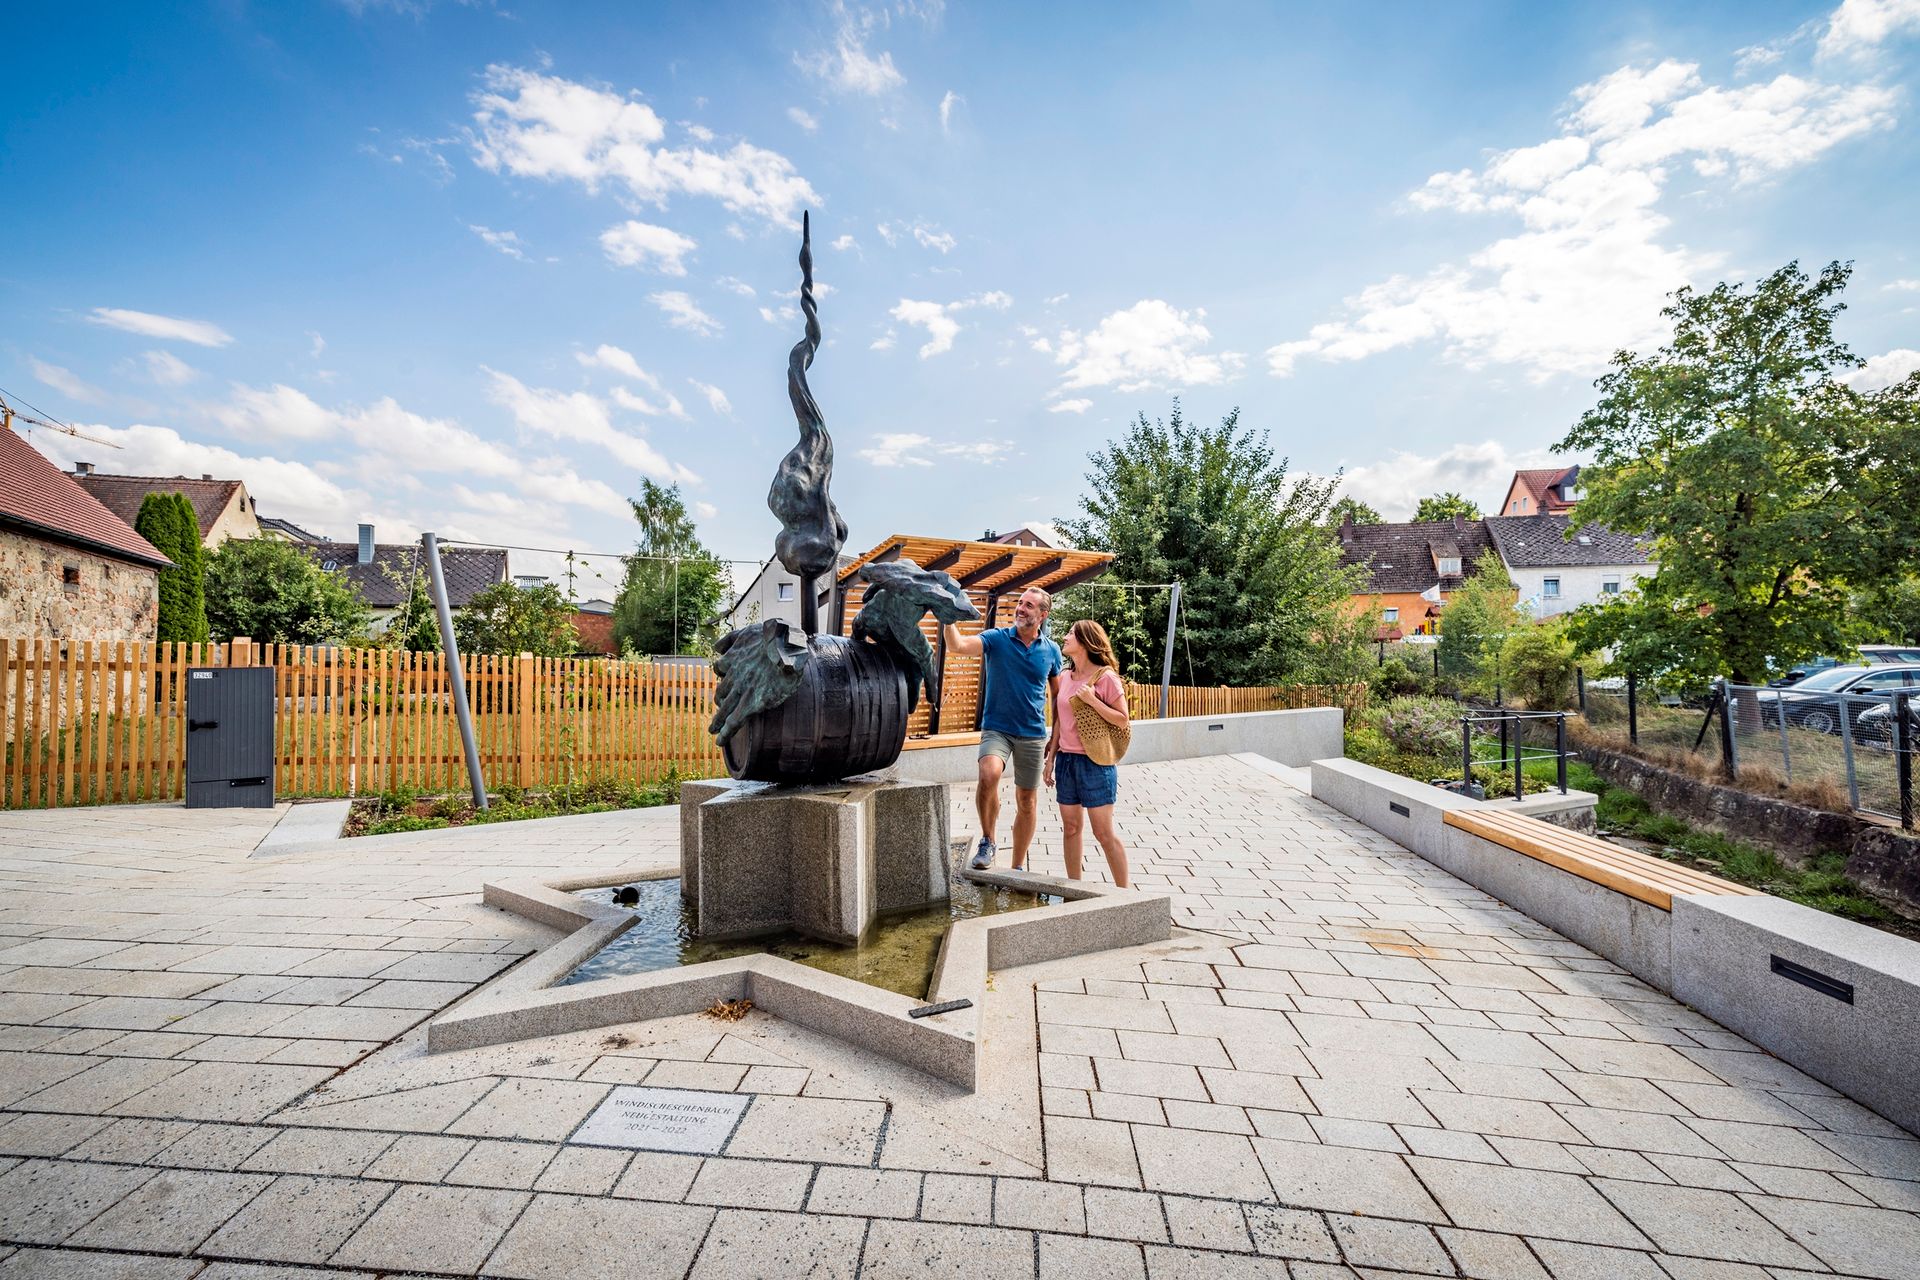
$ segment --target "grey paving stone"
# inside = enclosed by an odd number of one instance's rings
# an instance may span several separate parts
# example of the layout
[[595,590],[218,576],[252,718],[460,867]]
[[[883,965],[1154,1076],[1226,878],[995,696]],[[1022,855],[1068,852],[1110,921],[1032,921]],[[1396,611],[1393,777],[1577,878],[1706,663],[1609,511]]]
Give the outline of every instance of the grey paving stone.
[[332,1260],[341,1264],[376,1270],[426,1270],[464,1272],[478,1270],[532,1197],[526,1192],[459,1187],[428,1187],[407,1185],[396,1188],[373,1215],[339,1249]]
[[1419,1089],[1414,1096],[1445,1128],[1468,1132],[1563,1142],[1583,1140],[1582,1134],[1545,1103],[1535,1100],[1484,1096]]
[[1807,1268],[1817,1260],[1733,1195],[1720,1191],[1598,1179],[1592,1185],[1618,1207],[1662,1249],[1674,1253],[1767,1265]]
[[1305,1274],[1297,1269],[1289,1273],[1289,1264],[1278,1258],[1254,1256],[1239,1256],[1167,1246],[1149,1245],[1144,1248],[1150,1280],[1286,1280],[1289,1275],[1298,1276]]
[[857,1273],[860,1251],[867,1224],[855,1218],[771,1214],[738,1210],[720,1210],[708,1230],[688,1280],[787,1280],[802,1275],[828,1280],[852,1280]]
[[1556,1109],[1579,1133],[1584,1140],[1595,1144],[1642,1151],[1717,1159],[1723,1153],[1675,1117],[1647,1112],[1576,1106],[1561,1106]]
[[817,1171],[807,1203],[808,1212],[874,1217],[911,1218],[916,1215],[920,1198],[921,1174],[905,1171],[854,1168],[842,1166],[823,1166]]
[[1000,1226],[1080,1234],[1085,1232],[1085,1219],[1080,1187],[1029,1179],[1003,1177],[996,1180],[994,1204],[994,1222]]
[[1415,1157],[1406,1159],[1457,1227],[1650,1250],[1652,1245],[1632,1224],[1582,1179],[1563,1174]]
[[452,1185],[518,1190],[531,1189],[560,1148],[550,1144],[501,1140],[479,1140],[446,1176],[445,1181]]
[[241,1260],[265,1260],[316,1264],[326,1262],[347,1238],[355,1233],[393,1189],[393,1184],[295,1176],[279,1178],[200,1246],[203,1256]]
[[247,1125],[210,1123],[197,1124],[184,1136],[161,1151],[152,1163],[175,1167],[229,1171],[236,1169],[250,1156],[280,1132],[276,1129]]
[[143,1255],[28,1248],[0,1255],[0,1278],[7,1280],[183,1280],[205,1274],[198,1259],[164,1259]]
[[535,1195],[484,1264],[484,1273],[508,1280],[617,1280],[624,1277],[676,1280],[686,1274],[713,1218],[713,1210],[626,1200],[566,1195]]
[[[1252,1143],[1281,1203],[1353,1214],[1364,1214],[1437,1222],[1446,1220],[1439,1207],[1409,1170],[1404,1158],[1395,1154],[1258,1138]],[[1485,1167],[1465,1164],[1458,1167],[1469,1169]]]
[[1047,1115],[1043,1121],[1048,1176],[1060,1181],[1134,1188],[1141,1186],[1141,1177],[1130,1127],[1125,1124],[1096,1120]]
[[1550,1270],[1556,1280],[1670,1280],[1652,1254],[1559,1240],[1535,1240],[1532,1247]]
[[560,1080],[506,1078],[445,1129],[449,1135],[555,1141],[566,1139],[606,1096],[612,1086]]
[[1522,1239],[1514,1236],[1441,1227],[1437,1234],[1458,1266],[1460,1274],[1473,1280],[1548,1280],[1547,1273]]
[[0,1154],[23,1157],[40,1156],[59,1156],[77,1147],[99,1132],[118,1122],[103,1117],[83,1116],[61,1113],[29,1113],[12,1116],[0,1129]]
[[1843,1273],[1883,1280],[1911,1280],[1915,1258],[1920,1258],[1920,1218],[1908,1213],[1753,1195],[1744,1197],[1745,1203],[1774,1223],[1828,1266]]
[[660,1201],[677,1201],[684,1199],[700,1169],[702,1162],[699,1157],[677,1154],[640,1151],[636,1153],[612,1192],[615,1196]]
[[974,1277],[1028,1276],[1034,1274],[1035,1246],[1032,1232],[979,1226],[876,1220],[869,1226],[861,1272],[862,1280],[970,1280]]
[[1844,1172],[1863,1171],[1851,1161],[1800,1131],[1775,1125],[1704,1119],[1687,1119],[1684,1124],[1732,1160]]
[[1038,1237],[1038,1280],[1079,1280],[1083,1277],[1098,1276],[1105,1280],[1145,1280],[1145,1262],[1140,1246],[1126,1242],[1043,1234]]
[[100,1248],[184,1253],[194,1249],[273,1181],[267,1176],[179,1170],[162,1171],[66,1240],[70,1245]]
[[823,1098],[757,1096],[727,1146],[727,1155],[845,1164],[866,1165],[873,1161],[886,1113],[886,1103]]
[[1251,1144],[1266,1141],[1237,1135],[1180,1131],[1145,1125],[1133,1125],[1132,1130],[1144,1188],[1149,1190],[1252,1201],[1271,1201],[1275,1196]]
[[181,1119],[257,1122],[274,1113],[334,1075],[326,1068],[200,1062],[119,1104],[115,1109],[122,1114]]
[[741,1208],[795,1210],[802,1208],[813,1170],[810,1165],[760,1160],[739,1160],[712,1158],[704,1162],[685,1198],[689,1203]]
[[287,1128],[238,1166],[243,1171],[341,1176],[359,1175],[395,1141],[391,1134]]
[[1246,1207],[1244,1213],[1254,1248],[1263,1255],[1314,1261],[1337,1262],[1340,1256],[1324,1215],[1299,1209],[1252,1205]]
[[1431,1229],[1411,1223],[1330,1213],[1328,1224],[1345,1260],[1350,1265],[1445,1276],[1454,1267]]
[[593,1195],[604,1195],[611,1191],[625,1170],[633,1153],[619,1149],[563,1146],[544,1169],[535,1184],[536,1191]]
[[0,1176],[0,1239],[20,1244],[58,1244],[129,1195],[154,1176],[153,1170],[117,1166],[34,1159],[17,1164]]
[[980,1225],[990,1224],[992,1220],[993,1178],[939,1173],[927,1173],[923,1182],[920,1216],[927,1221]]
[[1136,1241],[1167,1243],[1169,1236],[1160,1197],[1155,1194],[1094,1186],[1088,1186],[1083,1193],[1088,1235]]
[[405,1135],[400,1137],[364,1171],[367,1177],[413,1182],[439,1183],[446,1177],[475,1144],[473,1140],[419,1135]]
[[1238,1204],[1230,1201],[1205,1200],[1169,1195],[1163,1202],[1172,1244],[1183,1247],[1213,1249],[1241,1253],[1251,1252],[1253,1247],[1243,1212]]

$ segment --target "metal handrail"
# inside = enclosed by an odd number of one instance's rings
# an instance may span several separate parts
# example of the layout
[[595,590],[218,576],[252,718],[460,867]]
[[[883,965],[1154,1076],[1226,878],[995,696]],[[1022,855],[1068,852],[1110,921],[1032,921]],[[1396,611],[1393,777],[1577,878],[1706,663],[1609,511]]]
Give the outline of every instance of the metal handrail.
[[[1562,795],[1568,794],[1567,763],[1570,754],[1567,747],[1566,726],[1568,711],[1523,711],[1497,707],[1492,709],[1470,710],[1461,716],[1463,787],[1472,787],[1475,765],[1493,765],[1497,769],[1512,766],[1515,800],[1524,799],[1524,762],[1528,759],[1552,758],[1556,760],[1557,786]],[[1554,721],[1556,741],[1554,749],[1526,747],[1520,740],[1519,722],[1528,720]],[[1496,757],[1475,756],[1473,748],[1474,726],[1490,722],[1499,723],[1501,753]]]

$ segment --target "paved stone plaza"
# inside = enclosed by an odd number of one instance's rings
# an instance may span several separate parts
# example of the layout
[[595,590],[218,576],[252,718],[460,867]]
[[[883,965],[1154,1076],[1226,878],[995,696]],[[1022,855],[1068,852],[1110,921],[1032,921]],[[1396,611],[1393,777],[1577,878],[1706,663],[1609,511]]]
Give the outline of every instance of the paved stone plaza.
[[[695,1016],[429,1059],[423,1022],[556,935],[478,903],[484,879],[678,863],[672,809],[379,838],[320,852],[249,858],[274,814],[152,807],[0,815],[0,1277],[639,1276],[1067,1276],[1200,1278],[1431,1275],[1507,1280],[1760,1280],[1833,1273],[1897,1280],[1920,1275],[1920,1141],[1301,792],[1297,773],[1218,758],[1125,767],[1119,816],[1142,888],[1172,893],[1183,934],[1166,944],[994,975],[981,1089],[972,1095],[758,1013],[730,1025]],[[568,1138],[615,1086],[632,1083],[753,1095],[721,1155],[702,1157],[569,1144]],[[1060,872],[1057,819],[1044,820],[1035,870]],[[954,833],[971,833],[971,788],[953,789]]]

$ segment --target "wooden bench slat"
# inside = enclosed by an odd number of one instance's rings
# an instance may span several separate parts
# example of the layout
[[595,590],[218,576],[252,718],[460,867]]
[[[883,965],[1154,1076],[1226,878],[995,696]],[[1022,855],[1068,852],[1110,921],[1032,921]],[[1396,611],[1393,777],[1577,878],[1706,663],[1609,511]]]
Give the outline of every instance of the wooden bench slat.
[[1480,810],[1449,810],[1442,816],[1445,823],[1661,909],[1671,911],[1673,895],[1758,895],[1758,891],[1682,865],[1669,862],[1519,814]]
[[1672,882],[1698,885],[1704,893],[1755,895],[1761,892],[1683,864],[1673,863],[1609,843],[1596,837],[1555,827],[1523,815],[1504,813],[1472,813],[1471,817],[1478,823],[1522,835],[1545,839],[1549,837],[1537,829],[1542,826],[1551,827],[1554,840],[1562,846],[1577,850],[1584,855],[1622,865],[1644,868],[1649,876],[1657,875]]

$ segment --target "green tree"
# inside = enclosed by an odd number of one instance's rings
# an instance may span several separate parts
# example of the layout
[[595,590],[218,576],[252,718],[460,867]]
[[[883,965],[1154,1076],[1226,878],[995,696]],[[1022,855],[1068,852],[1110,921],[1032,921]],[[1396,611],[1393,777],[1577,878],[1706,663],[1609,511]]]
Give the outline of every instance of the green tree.
[[1572,701],[1576,659],[1574,646],[1567,636],[1563,619],[1554,619],[1543,623],[1517,626],[1510,630],[1500,650],[1500,673],[1506,698],[1535,710],[1563,710]]
[[[1142,413],[1125,436],[1093,454],[1080,516],[1061,522],[1074,545],[1114,552],[1110,576],[1121,583],[1182,583],[1180,633],[1175,642],[1175,679],[1200,685],[1258,686],[1314,678],[1322,642],[1361,580],[1361,571],[1341,566],[1339,546],[1325,533],[1326,515],[1340,477],[1289,479],[1287,459],[1276,459],[1266,436],[1241,427],[1237,408],[1212,429],[1188,424],[1176,399],[1168,421],[1150,421]],[[1155,679],[1168,602],[1164,588],[1148,592],[1092,592],[1090,609],[1111,631],[1128,624],[1118,602],[1137,598],[1141,619],[1155,642],[1126,659],[1127,674],[1137,679]]]
[[424,562],[424,550],[414,550],[411,571],[403,573],[383,560],[375,562],[388,581],[405,592],[404,600],[378,639],[380,646],[414,652],[435,652],[442,648],[436,608],[429,587],[430,574]]
[[371,615],[356,586],[343,575],[325,572],[299,544],[261,537],[226,540],[208,560],[206,575],[206,610],[213,636],[222,640],[244,635],[260,643],[331,644],[358,639],[365,634]]
[[197,516],[189,499],[179,493],[148,493],[136,515],[135,529],[174,563],[172,568],[159,571],[156,639],[163,642],[178,641],[201,643],[209,639],[209,624],[205,594],[206,553],[200,538]]
[[1911,550],[1920,540],[1920,373],[1874,393],[1854,389],[1844,376],[1862,363],[1833,334],[1851,267],[1834,262],[1812,279],[1793,262],[1752,287],[1723,283],[1706,292],[1679,289],[1662,314],[1673,323],[1673,338],[1651,357],[1620,351],[1597,385],[1600,397],[1555,449],[1592,453],[1595,462],[1582,470],[1582,517],[1651,540],[1658,567],[1619,601],[1575,615],[1574,638],[1583,648],[1613,647],[1615,667],[1665,675],[1684,686],[1725,674],[1742,683],[1762,683],[1773,665],[1843,648],[1856,627],[1848,612],[1852,593],[1880,589],[1911,569]]
[[664,486],[643,478],[641,499],[629,501],[640,530],[634,555],[626,560],[623,582],[614,604],[614,636],[620,649],[648,655],[709,653],[728,586],[724,567],[700,541],[677,486]]
[[1449,491],[1421,499],[1413,517],[1416,522],[1451,520],[1457,516],[1467,520],[1477,520],[1481,518],[1480,509],[1475,502],[1455,492]]
[[1863,643],[1891,643],[1920,644],[1920,576],[1907,576],[1857,596],[1854,605]]
[[526,589],[508,581],[494,584],[475,594],[453,617],[457,646],[463,652],[513,654],[524,652],[545,658],[574,654],[579,639],[573,622],[576,609],[556,584],[547,582]]
[[1516,608],[1517,591],[1497,553],[1490,548],[1475,562],[1472,574],[1447,597],[1440,619],[1440,637],[1437,651],[1441,674],[1462,692],[1490,697],[1497,689],[1503,692],[1500,657],[1502,646],[1511,633],[1532,625]]
[[1326,520],[1327,526],[1338,529],[1350,517],[1354,525],[1377,525],[1385,522],[1379,511],[1370,505],[1350,495],[1344,495],[1335,500],[1328,510]]

